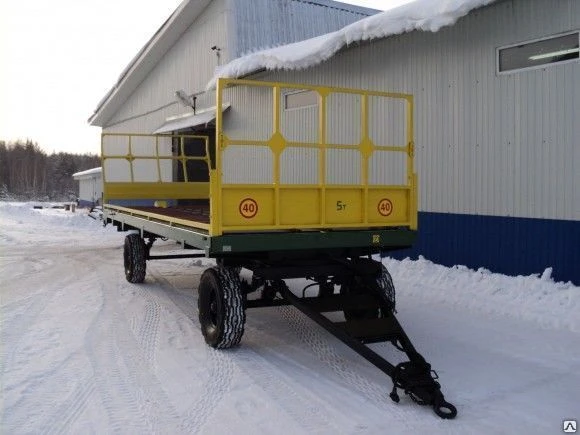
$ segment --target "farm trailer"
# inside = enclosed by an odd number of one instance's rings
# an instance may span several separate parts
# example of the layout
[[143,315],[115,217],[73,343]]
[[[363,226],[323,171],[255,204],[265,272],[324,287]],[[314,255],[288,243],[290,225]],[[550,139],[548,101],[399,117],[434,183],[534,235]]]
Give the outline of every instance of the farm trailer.
[[[397,403],[399,389],[421,404],[430,405],[441,418],[455,418],[457,410],[444,399],[435,371],[416,350],[395,316],[395,290],[391,276],[383,264],[371,256],[411,246],[417,230],[417,178],[413,168],[413,100],[411,95],[288,83],[220,79],[217,84],[215,126],[198,135],[102,134],[102,160],[104,187],[103,222],[116,226],[119,231],[130,231],[125,239],[123,256],[126,279],[133,284],[145,281],[147,259],[206,257],[215,258],[217,266],[206,269],[201,276],[198,292],[199,321],[206,343],[221,350],[238,345],[243,335],[247,309],[291,304],[392,378],[393,388],[390,397]],[[393,365],[366,345],[387,341],[408,357],[407,361]],[[158,238],[170,239],[195,252],[170,255],[153,255],[152,246]],[[284,280],[305,277],[317,291],[315,296],[291,293]],[[242,267],[252,272],[251,281],[239,277]],[[341,321],[331,320],[330,312],[342,312]]]

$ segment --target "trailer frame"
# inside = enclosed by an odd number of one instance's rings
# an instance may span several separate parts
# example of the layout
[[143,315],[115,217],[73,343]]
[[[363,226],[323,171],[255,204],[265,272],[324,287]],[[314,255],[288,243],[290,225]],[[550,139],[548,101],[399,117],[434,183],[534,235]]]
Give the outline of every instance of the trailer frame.
[[[215,148],[207,135],[159,135],[103,133],[104,225],[110,224],[127,233],[123,253],[126,279],[135,284],[145,281],[147,260],[208,257],[216,259],[217,265],[205,270],[200,279],[198,306],[202,332],[208,346],[223,349],[238,345],[243,335],[247,309],[291,304],[392,379],[391,400],[399,402],[399,388],[419,404],[431,406],[439,417],[449,419],[456,417],[457,409],[444,398],[436,373],[414,347],[396,317],[396,301],[393,281],[383,262],[372,258],[395,250],[410,247],[417,235],[417,177],[413,170],[413,101],[410,95],[298,84],[219,79],[215,107],[222,108],[225,90],[241,86],[272,90],[274,132],[268,140],[227,135],[221,110],[216,110]],[[319,119],[318,142],[289,142],[282,136],[281,103],[284,89],[305,89],[319,94]],[[231,145],[269,148],[273,156],[273,184],[223,183],[224,152]],[[405,146],[375,145],[368,130],[372,98],[396,98],[406,102],[407,142]],[[360,142],[352,144],[329,144],[326,139],[328,101],[332,94],[353,95],[360,100],[362,135]],[[280,162],[286,146],[314,150],[318,155],[318,185],[294,185],[282,182]],[[332,185],[327,183],[324,156],[333,149],[360,152],[361,184]],[[374,152],[403,152],[406,156],[406,185],[372,185],[369,164]],[[366,345],[381,341],[390,343],[407,356],[408,360],[395,366]],[[172,239],[192,253],[157,255],[151,252],[156,239]],[[318,292],[314,297],[291,292],[284,280],[304,277]],[[187,169],[197,161],[207,166],[208,181],[198,181]],[[307,201],[298,201],[298,212],[284,204],[285,199],[300,198],[301,194],[313,202],[311,211]],[[128,168],[126,179],[107,181],[116,166]],[[153,170],[155,176],[139,180],[139,165]],[[334,321],[324,313],[342,312],[345,321]],[[197,154],[187,155],[188,142],[199,145]],[[242,267],[252,272],[252,279],[248,281],[239,275]],[[289,213],[292,219],[284,219],[284,213]],[[141,142],[148,151],[138,148]],[[183,179],[175,182],[176,173]]]

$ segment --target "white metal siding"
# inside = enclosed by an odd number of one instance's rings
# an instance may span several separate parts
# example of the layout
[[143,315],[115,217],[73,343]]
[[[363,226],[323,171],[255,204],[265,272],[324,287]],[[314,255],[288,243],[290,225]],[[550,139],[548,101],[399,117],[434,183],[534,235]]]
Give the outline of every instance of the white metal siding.
[[[293,42],[335,30],[367,16],[364,8],[353,7],[337,8],[300,0],[213,0],[149,74],[109,121],[103,132],[131,132],[150,133],[160,126],[167,118],[185,112],[186,108],[175,101],[174,92],[182,89],[189,94],[203,91],[218,65],[228,61],[251,49]],[[197,106],[200,110],[215,105],[214,92],[198,97]],[[220,48],[220,58],[212,49],[213,45]]]
[[85,201],[92,203],[96,203],[100,201],[102,197],[103,189],[102,177],[100,173],[98,174],[92,174],[79,179],[79,199]]
[[[105,132],[131,132],[150,133],[160,126],[170,116],[175,116],[188,110],[174,99],[175,90],[184,90],[187,94],[203,91],[219,61],[215,52],[211,50],[212,46],[221,47],[221,58],[229,56],[227,49],[228,29],[226,25],[228,20],[225,0],[214,0],[209,5],[155,67],[147,77],[118,111],[103,130]],[[216,104],[212,93],[199,97],[197,104],[199,109],[206,108]]]
[[580,29],[580,2],[576,0],[505,0],[471,13],[452,27],[435,32],[414,32],[351,47],[319,66],[304,71],[278,72],[259,75],[262,79],[332,85],[409,93],[415,96],[415,118],[416,160],[420,183],[420,209],[424,211],[558,219],[580,219],[580,63],[576,62],[500,76],[496,75],[496,49],[501,46],[569,31]]

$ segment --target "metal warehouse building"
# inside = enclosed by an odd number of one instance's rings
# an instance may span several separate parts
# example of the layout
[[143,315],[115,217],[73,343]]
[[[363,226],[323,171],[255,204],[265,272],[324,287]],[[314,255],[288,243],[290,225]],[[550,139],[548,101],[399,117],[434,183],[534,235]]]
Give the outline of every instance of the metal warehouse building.
[[81,207],[92,207],[101,203],[103,192],[102,167],[98,167],[75,173],[72,175],[75,180],[79,181],[79,191],[78,202]]
[[373,14],[377,11],[327,0],[184,0],[181,4],[121,74],[116,84],[101,101],[89,121],[91,125],[102,126],[104,132],[153,132],[166,121],[179,120],[186,111],[174,96],[176,91],[182,91],[195,99],[198,113],[215,105],[213,93],[204,93],[206,85],[213,75],[215,68],[251,51],[301,40],[332,31]]
[[[580,4],[577,0],[534,0],[460,1],[451,20],[444,5],[419,0],[422,9],[405,6],[370,17],[329,36],[324,45],[318,38],[298,46],[281,47],[235,59],[251,48],[311,37],[302,30],[274,42],[275,29],[284,27],[291,16],[295,21],[321,19],[317,30],[332,31],[373,12],[332,6],[332,2],[310,1],[251,2],[193,0],[183,4],[131,64],[91,118],[91,124],[102,126],[105,132],[118,131],[136,132],[173,131],[203,127],[215,118],[214,93],[203,91],[217,64],[223,65],[218,74],[229,77],[250,74],[250,79],[372,89],[413,94],[415,111],[415,157],[419,179],[419,238],[413,252],[403,252],[398,255],[421,255],[445,265],[463,264],[510,274],[540,273],[552,266],[554,279],[580,282],[580,68],[579,56]],[[306,92],[287,92],[282,103],[284,110],[308,124],[318,117],[317,98]],[[255,107],[256,122],[270,119],[271,105],[261,104],[260,95],[232,95],[225,116],[235,117],[237,104]],[[197,115],[187,114],[171,97],[179,88],[196,97]],[[248,7],[257,11],[276,10],[267,19],[250,24]],[[358,175],[346,158],[330,163],[355,179]],[[337,125],[333,135],[351,138],[361,134],[345,124]],[[404,132],[388,130],[396,123],[387,115],[384,128],[395,141],[405,137]],[[308,156],[296,157],[305,159],[305,173],[295,176],[308,178]],[[331,8],[333,17],[318,12]],[[251,173],[260,173],[259,165]]]

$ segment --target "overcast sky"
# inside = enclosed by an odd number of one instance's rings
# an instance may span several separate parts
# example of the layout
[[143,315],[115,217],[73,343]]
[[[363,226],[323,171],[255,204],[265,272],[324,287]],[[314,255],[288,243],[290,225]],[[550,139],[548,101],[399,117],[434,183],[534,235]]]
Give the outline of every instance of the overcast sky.
[[[74,0],[0,0],[0,140],[10,141],[31,139],[47,152],[64,151],[77,153],[100,152],[100,128],[88,126],[87,120],[101,99],[116,82],[118,76],[140,49],[178,6],[182,0],[105,0],[94,1]],[[391,7],[410,0],[341,0],[345,2],[380,9]]]

